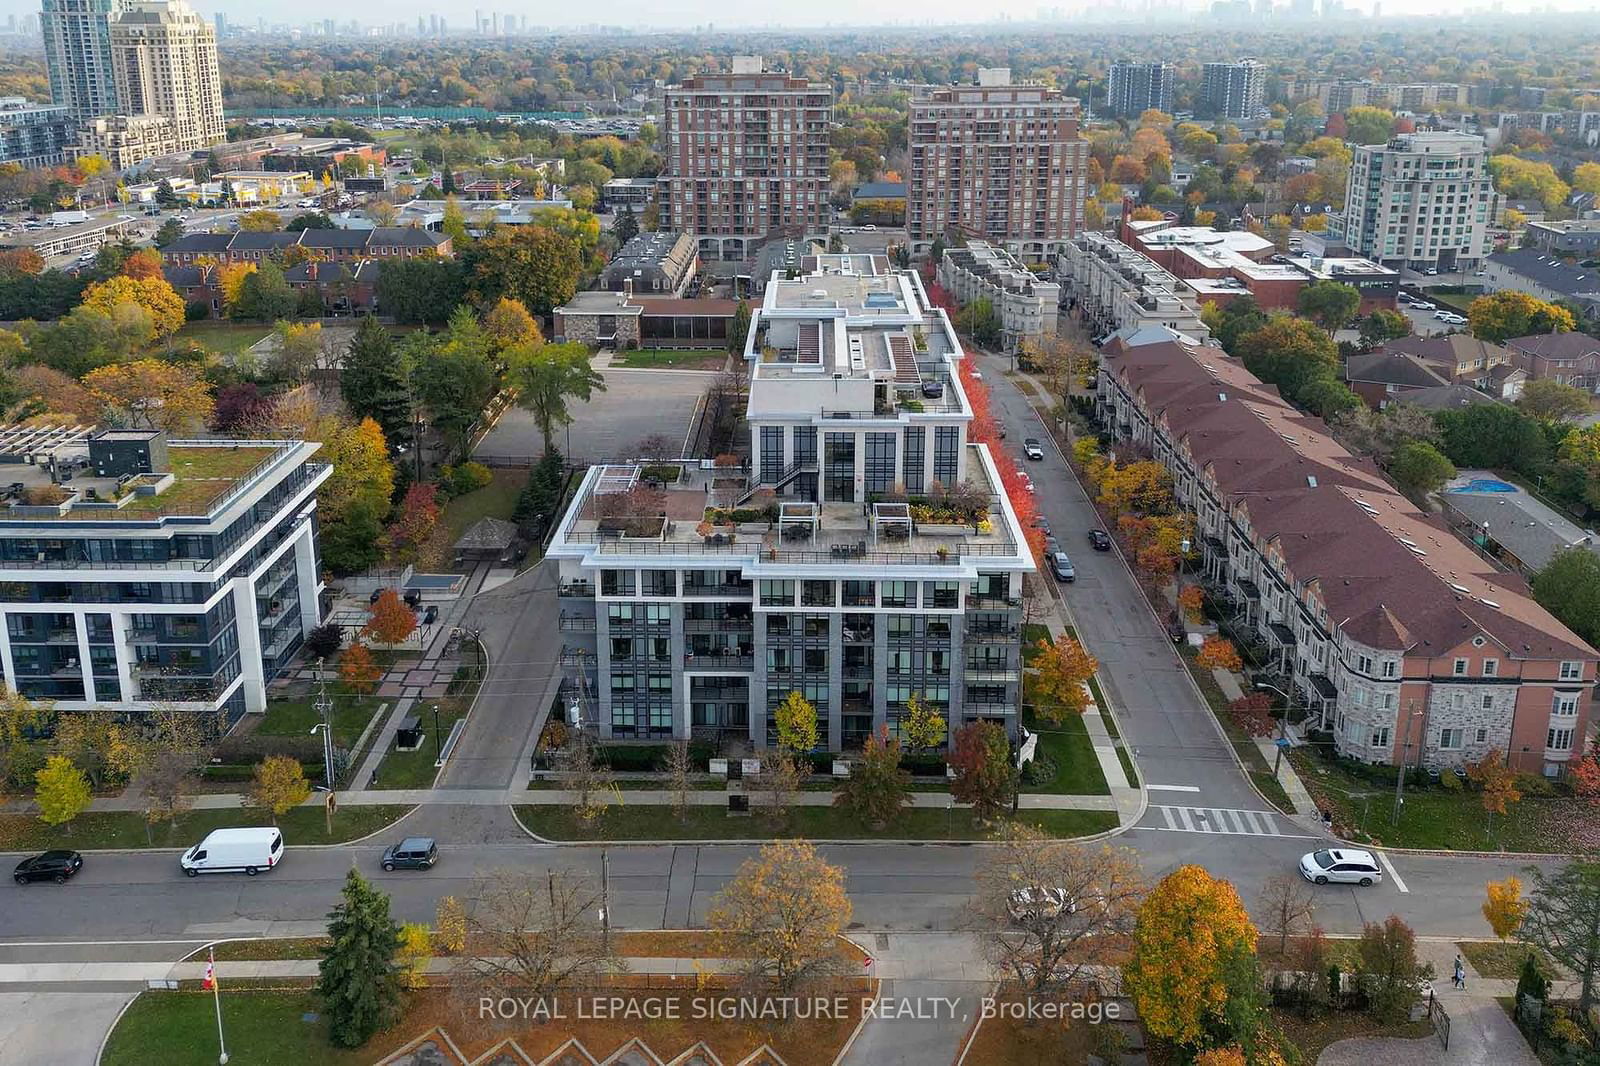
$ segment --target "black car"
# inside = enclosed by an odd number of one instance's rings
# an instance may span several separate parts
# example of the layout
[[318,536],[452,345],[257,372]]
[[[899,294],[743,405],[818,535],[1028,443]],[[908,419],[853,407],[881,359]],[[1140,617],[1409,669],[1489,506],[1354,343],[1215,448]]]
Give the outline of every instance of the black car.
[[424,624],[432,624],[436,622],[438,617],[438,609],[437,605],[428,605],[425,609],[422,620]]
[[1111,540],[1105,531],[1098,529],[1092,529],[1088,531],[1088,539],[1093,549],[1097,551],[1109,551],[1111,548]]
[[381,865],[383,870],[390,872],[398,868],[430,869],[437,862],[437,847],[433,838],[406,838],[396,845],[392,845],[382,854]]
[[82,856],[77,851],[63,850],[52,850],[22,860],[14,870],[14,879],[19,885],[34,881],[53,881],[58,884],[63,884],[80,870],[83,864]]

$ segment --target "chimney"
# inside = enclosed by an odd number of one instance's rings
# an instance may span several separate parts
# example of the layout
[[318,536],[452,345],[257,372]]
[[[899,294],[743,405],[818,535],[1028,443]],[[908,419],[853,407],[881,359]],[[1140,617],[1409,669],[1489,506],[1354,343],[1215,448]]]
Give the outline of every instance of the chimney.
[[630,299],[633,295],[633,281],[631,277],[626,277],[623,281],[624,288],[623,289],[625,299]]

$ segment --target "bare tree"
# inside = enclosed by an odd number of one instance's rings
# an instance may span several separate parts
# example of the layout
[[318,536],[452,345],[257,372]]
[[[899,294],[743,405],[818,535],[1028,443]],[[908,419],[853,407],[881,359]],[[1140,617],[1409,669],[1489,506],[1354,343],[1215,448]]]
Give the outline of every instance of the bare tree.
[[668,775],[668,783],[673,795],[672,804],[675,816],[681,823],[686,817],[690,789],[690,775],[694,769],[687,742],[680,740],[669,746],[667,751],[665,768]]
[[1301,877],[1296,876],[1276,875],[1266,881],[1258,898],[1258,908],[1261,931],[1277,937],[1279,959],[1283,958],[1287,950],[1289,937],[1304,935],[1313,927],[1315,912],[1315,899]]
[[786,824],[803,784],[808,767],[802,760],[780,749],[772,749],[760,753],[761,772],[750,779],[752,790],[765,799],[762,805],[765,815],[776,825]]
[[566,747],[561,754],[558,764],[565,775],[564,781],[569,790],[577,793],[576,812],[583,821],[590,822],[599,816],[617,791],[613,774],[601,758],[594,738],[585,730],[580,728],[572,731]]
[[660,433],[649,435],[641,439],[634,447],[633,451],[635,455],[642,459],[651,460],[674,459],[678,457],[679,448]]
[[970,918],[982,937],[986,959],[1016,987],[1031,994],[1045,994],[1088,985],[1100,990],[1103,977],[1114,972],[1123,935],[1131,933],[1145,886],[1137,859],[1130,850],[1105,847],[1093,850],[1048,837],[1027,825],[1011,825],[978,874],[976,894],[969,903]]
[[625,971],[625,964],[610,948],[596,914],[604,902],[600,889],[587,878],[560,870],[497,869],[480,882],[474,894],[478,902],[467,919],[466,953],[459,962],[465,977],[481,986],[536,996],[589,983],[601,975]]
[[142,729],[126,737],[123,754],[133,790],[143,798],[148,840],[153,843],[153,827],[161,823],[171,823],[191,805],[196,772],[205,765],[208,754],[207,738],[221,732],[222,717],[182,712],[170,707],[159,707],[146,716]]

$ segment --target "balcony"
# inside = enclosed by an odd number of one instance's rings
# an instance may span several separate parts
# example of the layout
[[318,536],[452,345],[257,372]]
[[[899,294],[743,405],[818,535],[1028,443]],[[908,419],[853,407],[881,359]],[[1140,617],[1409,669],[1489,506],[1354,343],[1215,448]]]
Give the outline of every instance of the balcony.
[[970,609],[1003,609],[1021,606],[1021,597],[988,593],[969,593],[966,606]]
[[593,616],[578,615],[561,612],[558,623],[558,629],[562,631],[575,632],[596,632],[597,619]]
[[964,668],[963,675],[964,681],[979,683],[1009,683],[1019,681],[1019,672],[1016,667],[996,664],[969,664]]
[[684,669],[700,671],[709,670],[728,670],[744,672],[754,670],[754,655],[726,654],[697,654],[693,652],[686,652],[684,656]]
[[753,617],[747,618],[685,619],[683,624],[685,633],[753,633],[754,625]]
[[558,583],[558,596],[567,597],[592,598],[594,594],[594,586],[591,581],[583,580],[575,580]]
[[717,584],[685,584],[683,588],[683,596],[688,597],[748,597],[752,595],[752,587],[749,582],[741,583]]
[[1020,633],[1019,627],[1010,625],[976,625],[966,627],[965,635],[968,642],[977,643],[1006,643],[1016,640]]

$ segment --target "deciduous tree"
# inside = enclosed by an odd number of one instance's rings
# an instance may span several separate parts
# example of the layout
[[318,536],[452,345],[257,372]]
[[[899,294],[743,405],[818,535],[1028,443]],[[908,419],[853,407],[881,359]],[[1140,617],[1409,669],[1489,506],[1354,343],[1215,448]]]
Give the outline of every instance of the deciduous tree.
[[129,256],[122,264],[121,274],[139,281],[158,278],[163,278],[161,255],[155,248],[141,248]]
[[483,328],[499,352],[528,343],[536,346],[544,342],[538,326],[521,301],[510,297],[503,297],[484,315]]
[[1331,335],[1348,325],[1355,317],[1361,301],[1360,291],[1352,285],[1327,280],[1313,282],[1300,290],[1297,304],[1299,312],[1313,321]]
[[837,939],[850,922],[852,907],[844,888],[844,870],[819,858],[811,844],[803,840],[784,840],[764,845],[757,859],[747,860],[716,896],[707,915],[708,924],[721,941],[725,956],[748,960],[747,976],[754,982],[766,983],[779,994],[790,994],[811,981],[841,972],[844,959]]
[[345,650],[340,659],[339,670],[341,680],[350,688],[358,694],[365,695],[373,690],[382,673],[367,647],[358,640]]
[[83,306],[93,308],[114,316],[120,304],[133,304],[148,314],[157,339],[178,331],[185,322],[185,308],[183,300],[166,280],[161,276],[140,278],[118,275],[90,285],[83,293]]
[[1027,680],[1030,698],[1036,712],[1043,720],[1057,724],[1084,713],[1090,701],[1088,683],[1098,668],[1098,661],[1085,651],[1081,644],[1070,636],[1063,635],[1052,640],[1039,640],[1036,646],[1038,652],[1032,664],[1033,670]]
[[391,560],[398,564],[415,562],[421,549],[433,534],[441,514],[435,486],[421,482],[410,485],[393,519],[385,532],[386,548]]
[[586,877],[565,870],[520,868],[495,870],[480,882],[462,941],[470,950],[460,959],[460,971],[468,981],[498,994],[511,989],[520,995],[543,996],[568,988],[589,987],[605,976],[623,971],[626,966],[613,950],[595,916],[606,902],[599,887]]
[[1576,327],[1572,314],[1563,308],[1525,293],[1513,290],[1504,290],[1475,298],[1468,309],[1469,329],[1473,337],[1498,344],[1508,339],[1536,334],[1571,331]]
[[938,706],[923,699],[916,693],[912,693],[907,700],[899,722],[899,732],[901,740],[914,752],[929,751],[943,746],[947,736],[947,727],[945,715]]
[[35,774],[35,801],[39,808],[39,819],[51,827],[66,825],[88,808],[91,798],[90,784],[87,776],[66,757],[52,754]]
[[1590,413],[1592,406],[1589,394],[1582,388],[1547,378],[1528,381],[1524,384],[1522,392],[1516,401],[1516,406],[1531,417],[1545,421],[1555,422],[1578,417]]
[[875,830],[881,830],[896,820],[910,800],[910,775],[900,769],[901,750],[899,741],[888,736],[887,726],[880,725],[878,731],[869,736],[835,798],[835,804],[848,810],[863,824]]
[[1381,923],[1365,923],[1362,936],[1357,943],[1357,977],[1367,995],[1371,1012],[1383,1022],[1392,1023],[1402,1018],[1416,997],[1421,983],[1432,971],[1417,962],[1414,931],[1397,916],[1392,915]]
[[263,208],[243,212],[238,217],[239,230],[246,232],[279,232],[283,227],[282,220],[277,212]]
[[1236,672],[1242,669],[1242,661],[1233,644],[1225,638],[1218,636],[1206,637],[1195,658],[1196,664],[1206,670],[1220,669]]
[[1486,898],[1481,910],[1492,931],[1502,942],[1516,935],[1526,918],[1530,907],[1530,902],[1522,896],[1522,881],[1513,875],[1501,881],[1491,881],[1486,884]]
[[1225,1044],[1229,1000],[1239,993],[1232,978],[1241,961],[1254,957],[1257,935],[1233,886],[1195,865],[1183,865],[1161,881],[1140,906],[1132,937],[1132,954],[1123,968],[1123,981],[1148,1032],[1157,1037],[1191,1047],[1206,1041]]
[[327,1015],[332,1043],[345,1048],[359,1047],[398,1017],[404,980],[394,960],[402,943],[399,926],[390,916],[389,897],[375,889],[353,868],[347,874],[339,903],[329,915],[328,938],[319,967],[318,993]]
[[819,728],[816,708],[798,691],[791,691],[773,711],[773,721],[778,745],[789,752],[804,753],[814,750],[818,743]]
[[394,645],[403,642],[416,630],[417,624],[416,614],[411,607],[403,602],[397,590],[387,587],[371,607],[368,620],[362,630],[362,635],[382,644]]
[[426,968],[432,957],[432,947],[429,927],[424,923],[404,923],[400,930],[400,943],[398,951],[398,968],[402,986],[407,989],[419,989],[426,986]]
[[1421,499],[1436,491],[1457,474],[1455,466],[1432,444],[1421,441],[1413,441],[1401,445],[1390,458],[1389,471],[1404,490],[1414,498]]
[[595,391],[606,391],[604,377],[593,367],[588,349],[578,342],[537,346],[523,345],[506,352],[507,382],[517,390],[517,403],[531,412],[540,430],[546,453],[552,449],[554,429],[572,424],[573,418],[569,405],[574,401],[588,402]]
[[1491,749],[1483,758],[1467,767],[1468,778],[1481,788],[1481,803],[1487,814],[1491,832],[1494,814],[1506,814],[1509,806],[1521,800],[1522,794],[1518,787],[1516,771],[1506,764],[1503,754],[1499,749]]
[[1296,875],[1275,875],[1264,883],[1258,901],[1258,910],[1261,915],[1263,931],[1277,937],[1277,953],[1280,960],[1286,957],[1289,938],[1309,933],[1313,927],[1315,914],[1315,899],[1303,879]]
[[981,720],[970,723],[957,732],[950,764],[956,774],[951,784],[952,795],[960,802],[971,804],[979,820],[990,820],[1009,806],[1015,793],[1016,776],[1011,763],[1009,745],[1004,728],[995,723]]
[[578,239],[545,224],[512,227],[502,227],[458,253],[469,268],[472,286],[482,303],[492,302],[503,295],[518,299],[531,312],[543,315],[570,300],[576,291],[583,267],[583,253]]
[[[1089,848],[1054,839],[1027,825],[1009,825],[978,871],[976,891],[968,906],[992,968],[1006,977],[1010,985],[1032,996],[1062,992],[1082,994],[1087,984],[1104,995],[1103,980],[1119,963],[1126,937],[1132,933],[1145,885],[1137,858],[1128,849]],[[1017,893],[1044,887],[1060,893],[1066,905],[1042,899],[1024,902]]]
[[1587,856],[1571,861],[1552,874],[1533,866],[1526,870],[1533,886],[1521,932],[1524,941],[1541,949],[1552,959],[1573,973],[1580,984],[1579,1011],[1586,1014],[1596,1002],[1596,986],[1600,979],[1600,860]]
[[[311,788],[299,760],[286,755],[269,755],[255,766],[250,789],[243,798],[243,805],[270,811],[274,821],[291,809],[303,802],[310,796]],[[325,769],[326,778],[331,779],[332,767]]]
[[214,404],[209,385],[193,367],[149,359],[98,368],[85,375],[83,382],[93,396],[103,404],[110,419],[132,427],[164,429],[175,435],[188,435],[206,424],[212,416]]

